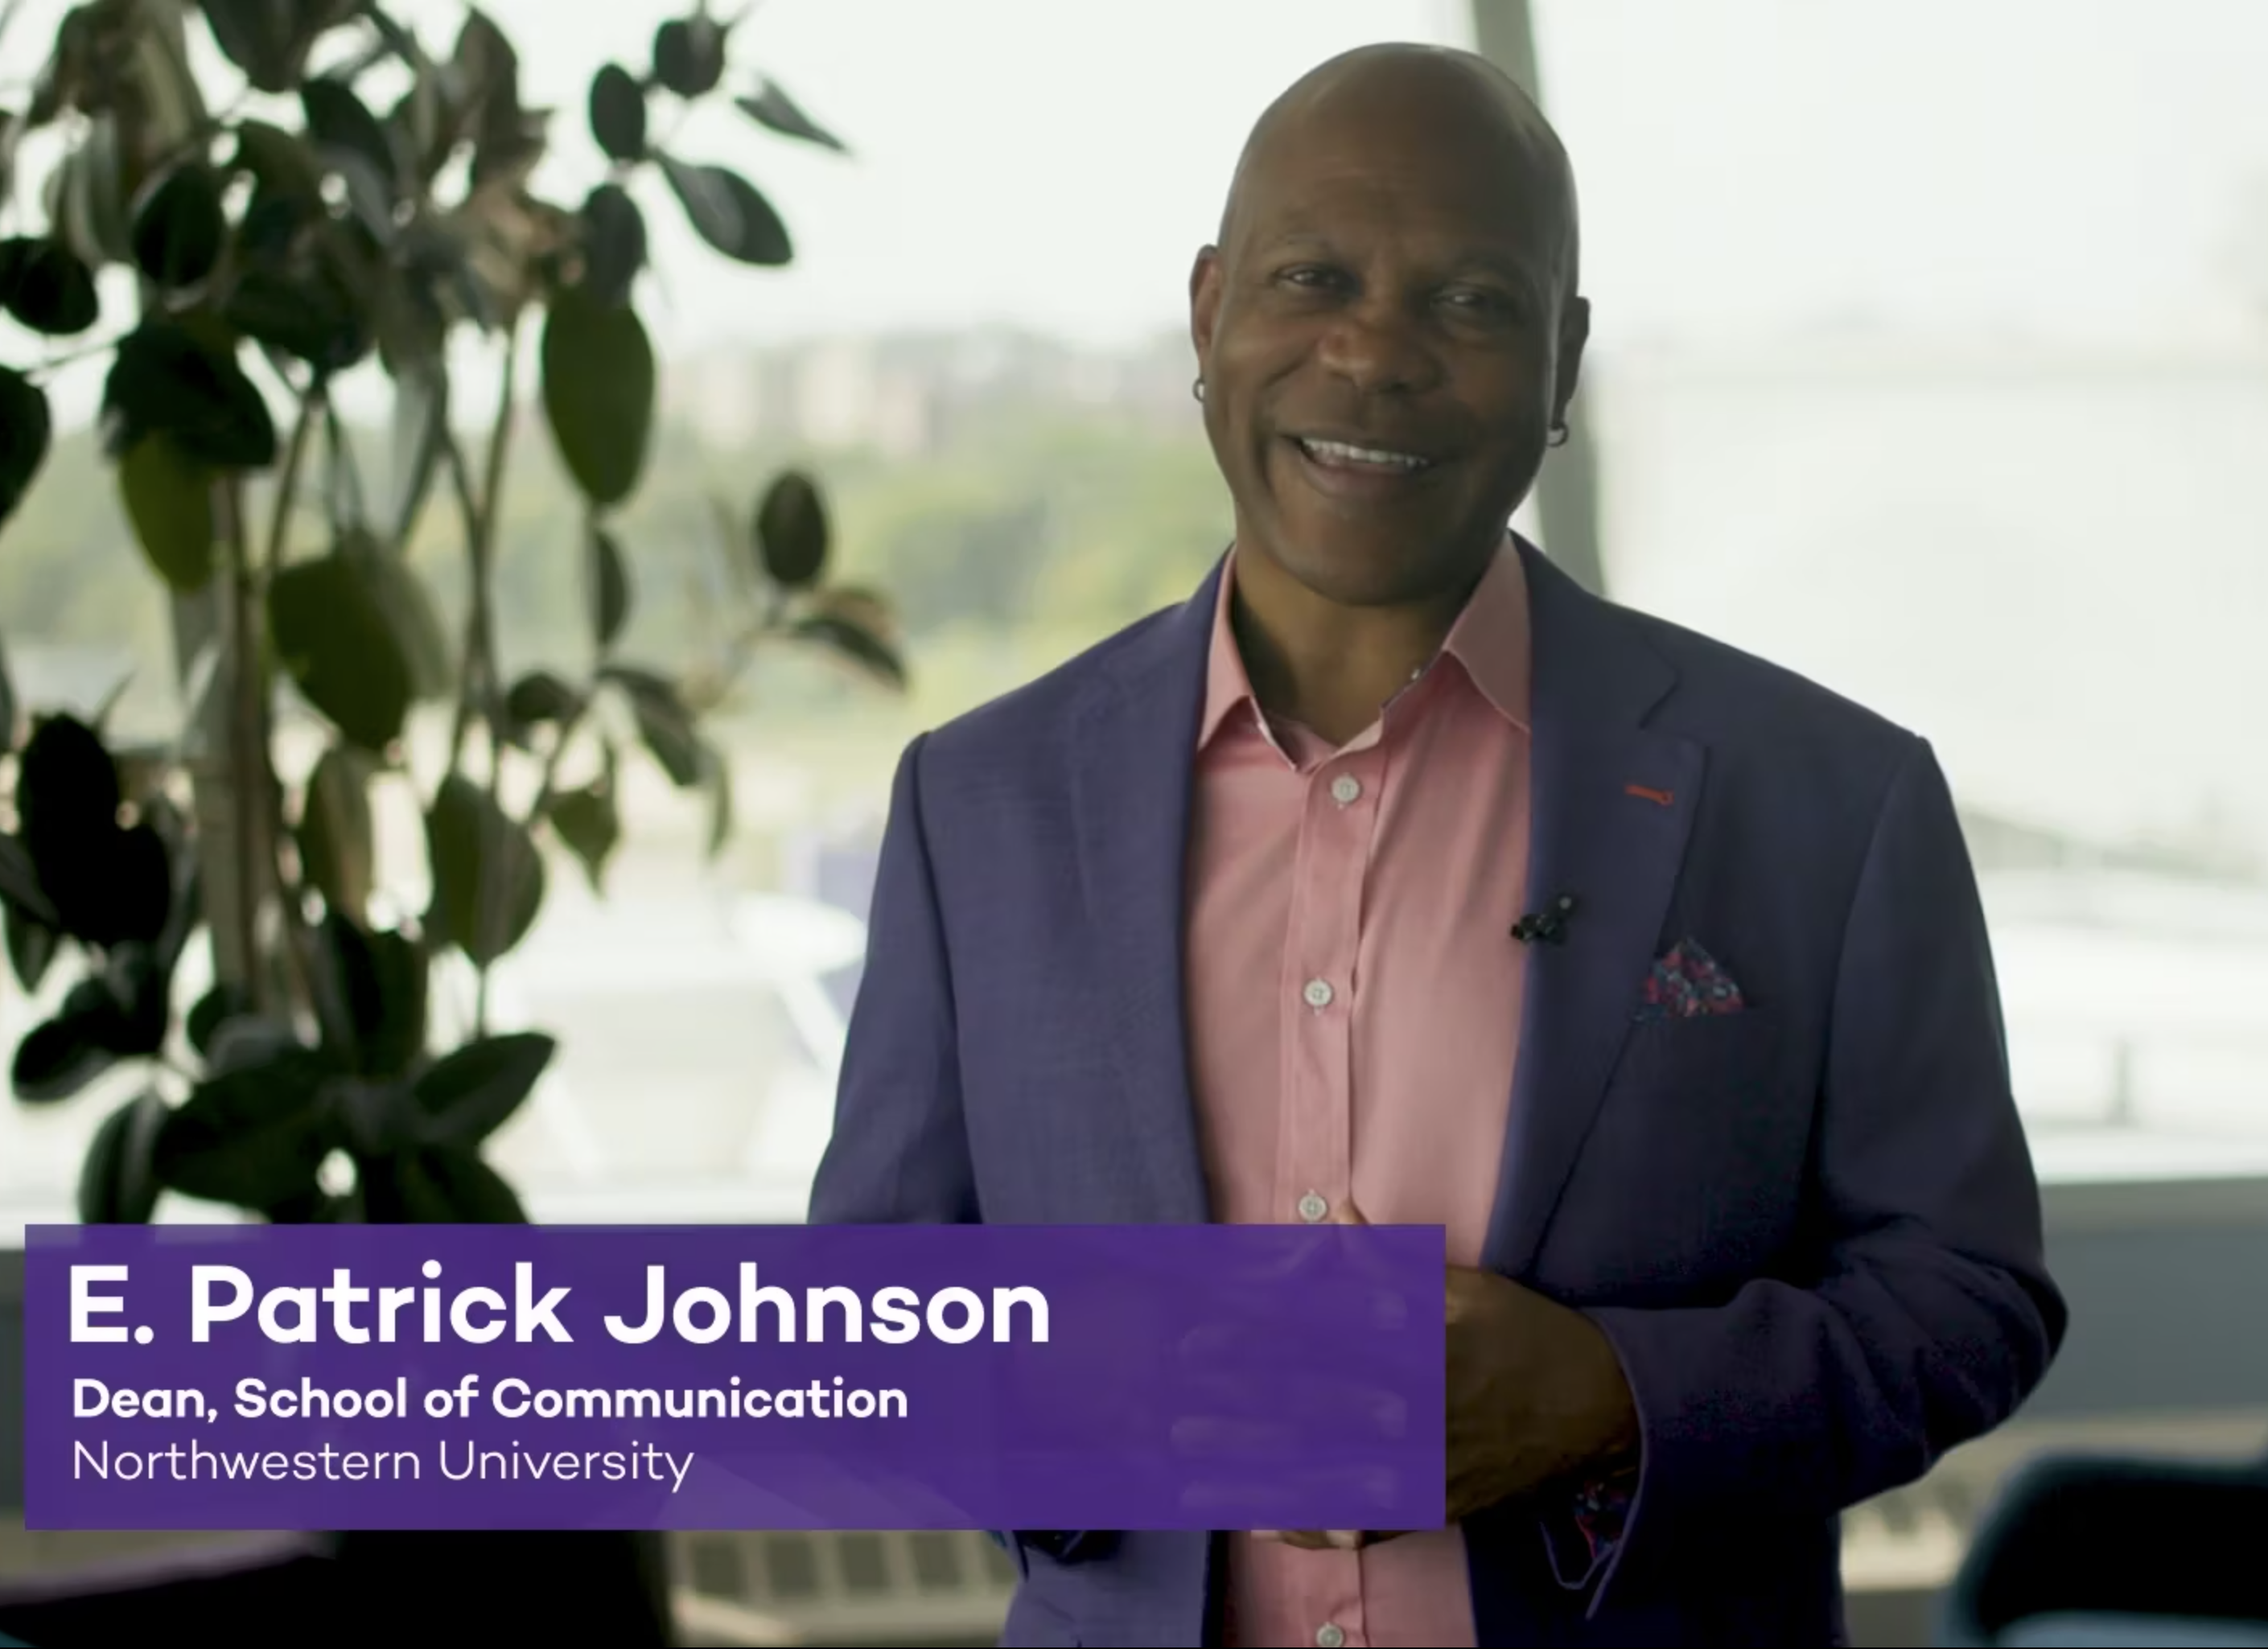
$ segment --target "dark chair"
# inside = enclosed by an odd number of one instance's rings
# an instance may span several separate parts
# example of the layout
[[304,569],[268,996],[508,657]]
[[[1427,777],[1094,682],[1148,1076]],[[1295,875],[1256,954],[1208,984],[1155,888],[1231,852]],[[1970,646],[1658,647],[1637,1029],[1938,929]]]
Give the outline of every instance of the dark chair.
[[2064,1645],[2268,1645],[2268,1462],[2220,1463],[2055,1455],[2029,1463],[2014,1474],[1986,1515],[1948,1591],[1939,1642],[1948,1649],[2045,1649]]

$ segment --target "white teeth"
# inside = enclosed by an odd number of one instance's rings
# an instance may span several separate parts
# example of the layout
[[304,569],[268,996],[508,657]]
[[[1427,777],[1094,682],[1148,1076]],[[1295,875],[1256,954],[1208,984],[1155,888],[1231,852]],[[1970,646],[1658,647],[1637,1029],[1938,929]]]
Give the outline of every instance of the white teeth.
[[1412,471],[1426,467],[1431,460],[1418,457],[1379,449],[1370,449],[1343,443],[1303,438],[1300,444],[1310,455],[1318,459],[1394,467]]

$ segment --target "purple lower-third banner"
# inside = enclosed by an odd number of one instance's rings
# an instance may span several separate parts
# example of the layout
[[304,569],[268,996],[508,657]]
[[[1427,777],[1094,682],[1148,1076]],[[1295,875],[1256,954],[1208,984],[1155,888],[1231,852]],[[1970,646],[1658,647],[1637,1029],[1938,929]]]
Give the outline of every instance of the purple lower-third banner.
[[24,1511],[33,1529],[928,1528],[1437,1528],[1444,1519],[1444,1240],[1440,1227],[1076,1226],[634,1227],[176,1226],[34,1227],[27,1233]]

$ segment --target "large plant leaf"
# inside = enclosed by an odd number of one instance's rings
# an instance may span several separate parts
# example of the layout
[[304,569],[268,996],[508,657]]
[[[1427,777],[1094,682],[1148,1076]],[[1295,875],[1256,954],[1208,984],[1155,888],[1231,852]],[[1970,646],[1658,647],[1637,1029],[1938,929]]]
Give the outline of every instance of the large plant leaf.
[[845,154],[848,147],[838,138],[813,121],[777,82],[766,80],[755,95],[741,97],[734,100],[741,110],[762,125],[777,133],[808,142]]
[[13,369],[0,364],[0,527],[5,527],[45,461],[52,443],[52,416],[43,390]]
[[350,0],[200,0],[217,46],[258,90],[273,96],[294,90],[306,67],[309,48],[324,31],[350,17],[357,8]]
[[350,1023],[355,1042],[348,1064],[365,1078],[391,1079],[406,1072],[425,1052],[430,981],[425,956],[407,937],[390,930],[371,930],[357,922],[336,914],[327,917],[320,930],[323,953]]
[[368,788],[376,768],[368,755],[350,745],[341,743],[331,746],[317,763],[306,785],[296,838],[305,878],[322,896],[327,909],[357,922],[363,921],[374,878],[375,835]]
[[121,460],[118,480],[125,507],[138,542],[152,567],[173,590],[184,595],[200,591],[210,582],[216,567],[216,538],[212,498],[214,478],[210,471],[188,459],[172,436],[159,430],[144,437]]
[[318,1167],[335,1140],[319,1101],[325,1073],[321,1062],[309,1050],[296,1049],[201,1083],[160,1129],[154,1155],[160,1182],[184,1194],[248,1209],[264,1210],[312,1188]]
[[543,397],[548,420],[564,467],[592,504],[603,510],[620,504],[634,492],[645,466],[654,416],[656,368],[651,341],[634,309],[605,306],[582,289],[570,288],[554,296],[544,328],[541,349]]
[[221,180],[199,158],[185,161],[151,177],[132,207],[131,251],[140,273],[160,288],[170,291],[195,287],[210,276],[219,261],[227,233]]
[[106,449],[114,457],[124,454],[153,431],[169,433],[185,457],[218,470],[264,468],[274,461],[278,449],[275,424],[264,401],[236,360],[232,347],[171,319],[146,321],[119,342],[105,386],[103,418]]
[[635,162],[644,156],[646,143],[647,113],[644,94],[635,77],[618,65],[610,63],[602,66],[593,77],[588,94],[588,116],[593,135],[602,151],[613,160],[622,163]]
[[99,302],[92,269],[69,247],[54,239],[15,239],[0,242],[0,297],[8,313],[27,329],[51,337],[72,336],[85,331],[99,318]]
[[0,900],[11,909],[19,909],[41,924],[52,928],[60,926],[60,917],[52,902],[40,884],[32,855],[18,836],[0,832]]
[[582,712],[583,696],[556,673],[541,669],[528,672],[511,685],[506,696],[506,716],[515,735],[523,738],[539,725],[563,724]]
[[653,47],[652,75],[657,83],[681,98],[699,98],[714,89],[721,82],[726,55],[729,28],[709,15],[705,7],[687,18],[667,20],[657,28]]
[[237,123],[237,144],[232,167],[252,179],[255,190],[246,214],[247,220],[263,206],[281,202],[295,202],[304,209],[304,217],[310,219],[321,211],[323,180],[320,160],[303,139],[269,123],[247,119]]
[[12,901],[0,903],[0,923],[4,923],[6,948],[11,970],[26,994],[37,991],[60,947],[61,937],[54,928],[31,916]]
[[[388,361],[394,385],[390,450],[394,464],[391,500],[385,518],[388,544],[409,545],[446,452],[449,412],[449,379],[444,364],[437,358],[421,354],[412,358]],[[418,301],[405,293],[401,298],[405,305]]]
[[102,982],[120,1012],[111,1050],[127,1057],[147,1057],[161,1053],[171,1025],[171,974],[167,962],[154,945],[143,939],[121,943],[109,950]]
[[527,1217],[517,1196],[494,1170],[470,1151],[438,1147],[385,1158],[366,1166],[363,1194],[366,1217],[373,1224],[526,1224]]
[[88,1225],[147,1223],[153,1212],[162,1188],[156,1168],[156,1145],[170,1109],[155,1090],[147,1090],[114,1110],[100,1125],[84,1159],[77,1198],[79,1219]]
[[377,599],[360,558],[337,552],[284,567],[270,581],[268,604],[270,629],[278,657],[309,702],[335,725],[343,736],[368,751],[382,753],[400,736],[412,696],[411,666],[389,615]]
[[756,267],[783,267],[792,261],[792,242],[784,224],[765,197],[740,175],[721,166],[683,161],[665,153],[659,156],[664,173],[697,233],[711,248],[737,261]]
[[85,913],[66,924],[68,930],[95,945],[107,946],[130,943],[156,945],[165,933],[174,908],[173,856],[163,836],[146,821],[122,832],[114,832],[97,860],[101,883]]
[[384,1157],[415,1146],[418,1119],[407,1081],[346,1078],[335,1079],[326,1086],[324,1102],[337,1119],[347,1139],[347,1147],[357,1161]]
[[289,1021],[262,1014],[243,1012],[223,1020],[213,1031],[205,1053],[208,1076],[215,1077],[263,1067],[282,1057],[308,1051],[301,1048],[296,1029]]
[[608,666],[600,674],[625,688],[643,743],[677,787],[688,789],[700,782],[706,769],[703,748],[691,716],[674,686],[652,673],[632,666]]
[[105,884],[120,833],[117,816],[122,796],[116,764],[93,729],[70,715],[39,718],[19,756],[16,791],[20,836],[38,891],[52,914],[51,925],[85,939],[106,893]]
[[909,681],[905,663],[893,642],[862,622],[833,613],[814,613],[797,622],[792,632],[801,639],[816,644],[892,690],[902,690]]
[[601,654],[609,651],[619,638],[633,606],[633,589],[623,554],[611,532],[594,525],[586,535],[586,588],[590,598],[594,640]]
[[224,983],[214,985],[193,1005],[184,1021],[185,1034],[194,1052],[210,1062],[216,1037],[225,1023],[252,1013],[252,1002],[241,987]]
[[383,548],[366,533],[350,532],[342,539],[340,549],[352,563],[406,661],[413,699],[428,700],[446,695],[453,686],[454,669],[451,644],[427,581],[405,556]]
[[707,845],[708,855],[713,859],[721,853],[729,842],[735,826],[735,788],[729,762],[715,744],[703,743],[703,780],[711,798],[711,825]]
[[428,847],[435,888],[431,919],[439,942],[457,946],[478,966],[486,968],[517,945],[532,925],[541,905],[545,882],[541,856],[522,826],[503,813],[485,791],[459,773],[446,778],[427,816]]
[[423,1119],[423,1134],[428,1143],[468,1146],[476,1145],[499,1129],[529,1096],[556,1049],[555,1039],[539,1033],[518,1033],[488,1037],[466,1044],[438,1061],[418,1078],[412,1091]]
[[754,536],[763,571],[774,582],[789,590],[803,590],[817,583],[825,569],[830,546],[830,529],[822,496],[810,476],[792,469],[779,475],[759,503],[754,524]]
[[648,262],[648,237],[643,213],[630,195],[618,185],[608,183],[596,187],[586,198],[581,211],[584,254],[583,291],[602,306],[617,307],[629,303],[636,278]]
[[611,787],[602,784],[556,793],[546,805],[546,815],[562,840],[583,866],[594,893],[602,893],[605,865],[621,840],[619,819]]
[[320,151],[335,164],[343,157],[352,157],[390,189],[399,170],[399,160],[384,126],[344,81],[327,75],[309,79],[300,87],[300,99],[307,133]]
[[377,335],[377,277],[357,266],[363,249],[352,247],[347,229],[329,225],[318,232],[311,256],[287,261],[272,254],[255,254],[231,284],[221,314],[230,328],[268,349],[291,356],[325,376],[342,372],[364,357],[375,345]]
[[18,1100],[33,1104],[54,1103],[74,1096],[120,1060],[118,1044],[125,1040],[122,1016],[108,988],[100,978],[90,978],[73,986],[55,1016],[26,1034],[17,1046],[11,1065],[11,1083]]

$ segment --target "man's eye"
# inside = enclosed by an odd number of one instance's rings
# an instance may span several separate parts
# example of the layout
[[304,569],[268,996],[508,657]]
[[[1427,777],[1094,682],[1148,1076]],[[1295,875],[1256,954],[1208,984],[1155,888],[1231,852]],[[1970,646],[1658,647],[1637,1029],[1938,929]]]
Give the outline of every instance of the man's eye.
[[1514,313],[1516,306],[1502,294],[1483,289],[1458,288],[1444,292],[1442,300],[1451,307],[1470,313],[1484,315],[1504,315]]
[[1336,283],[1335,271],[1314,266],[1298,266],[1282,272],[1278,278],[1288,284],[1310,288],[1320,288]]

